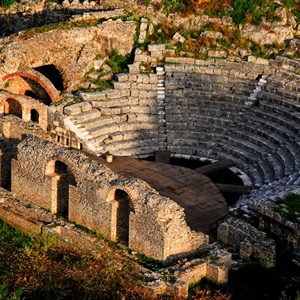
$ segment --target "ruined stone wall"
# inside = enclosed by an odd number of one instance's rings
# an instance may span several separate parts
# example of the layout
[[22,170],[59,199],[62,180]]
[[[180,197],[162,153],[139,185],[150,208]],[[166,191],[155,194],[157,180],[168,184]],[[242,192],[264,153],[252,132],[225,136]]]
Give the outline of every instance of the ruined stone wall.
[[[17,199],[13,194],[3,189],[0,189],[0,218],[17,228],[26,233],[37,235],[41,234],[55,236],[61,243],[65,243],[67,247],[78,248],[99,258],[99,253],[105,252],[117,252],[115,264],[125,263],[134,267],[137,273],[140,274],[142,288],[151,292],[151,298],[156,298],[157,295],[166,292],[177,297],[184,298],[188,297],[188,288],[190,284],[197,282],[202,278],[206,276],[211,280],[222,283],[228,281],[228,271],[231,260],[231,254],[220,248],[215,243],[202,248],[198,254],[202,258],[197,258],[189,257],[177,260],[172,263],[154,270],[150,270],[141,266],[138,262],[138,255],[135,251],[131,251],[125,254],[124,250],[119,251],[115,248],[110,247],[108,243],[100,237],[93,236],[78,228],[73,224],[67,222],[34,204],[21,199]],[[120,263],[120,256],[122,261]]]
[[46,32],[29,37],[25,36],[21,43],[19,41],[13,42],[7,45],[2,49],[1,58],[2,64],[0,68],[0,77],[17,72],[25,65],[31,68],[52,64],[59,70],[62,75],[65,86],[67,90],[72,90],[76,89],[85,73],[93,67],[93,60],[98,55],[105,55],[113,49],[116,49],[122,55],[129,54],[133,47],[136,24],[135,22],[124,22],[118,20],[100,24],[96,27],[64,29],[59,29]]
[[4,117],[3,116],[7,114],[14,114],[14,111],[9,111],[9,106],[7,109],[8,104],[7,101],[12,100],[18,102],[21,108],[21,116],[23,120],[27,122],[32,119],[32,110],[35,110],[38,114],[38,118],[37,122],[41,128],[45,131],[47,131],[48,123],[48,107],[44,104],[35,99],[27,96],[19,95],[8,92],[2,90],[0,93],[0,116]]
[[300,225],[292,222],[286,219],[281,215],[277,212],[274,211],[275,203],[268,201],[261,201],[258,200],[249,202],[249,208],[255,212],[259,220],[259,228],[273,235],[279,242],[281,247],[286,251],[291,252],[297,252],[300,248],[300,239],[299,241],[300,233]]
[[184,252],[193,251],[199,247],[208,243],[207,235],[190,231],[185,222],[183,210],[175,202],[163,197],[141,180],[124,178],[114,173],[104,166],[92,161],[79,152],[69,150],[45,140],[33,136],[29,136],[18,145],[17,159],[13,161],[12,172],[12,192],[19,197],[32,202],[54,213],[58,212],[59,192],[58,177],[62,176],[54,168],[56,160],[68,165],[68,171],[75,176],[76,186],[70,185],[68,200],[69,209],[67,213],[70,220],[83,226],[102,233],[109,238],[114,238],[114,209],[116,201],[114,195],[116,190],[123,190],[128,194],[133,204],[133,210],[129,216],[129,247],[145,254],[161,260],[165,260],[173,256],[179,255]]
[[11,165],[11,160],[16,157],[17,152],[17,148],[15,144],[6,140],[0,140],[0,177],[1,179],[0,186],[6,188],[10,188],[11,184],[11,172],[12,174]]
[[[14,4],[8,9],[0,8],[0,25],[2,29],[1,34],[3,36],[7,36],[14,33],[34,28],[51,24],[51,25],[63,22],[85,20],[93,18],[104,19],[113,18],[121,14],[124,15],[124,11],[118,8],[126,7],[125,1],[116,4],[109,1],[101,1],[101,5],[97,4],[94,0],[81,2],[77,1],[63,1],[62,5],[55,2],[40,0],[42,1],[21,0]],[[108,12],[108,9],[117,8],[114,10]]]
[[250,260],[252,259],[257,260],[261,264],[266,267],[271,267],[275,266],[276,262],[276,246],[274,240],[268,239],[266,233],[257,229],[248,223],[234,218],[230,218],[227,220],[218,227],[218,241],[226,245],[233,247],[238,250],[241,258],[246,260]]

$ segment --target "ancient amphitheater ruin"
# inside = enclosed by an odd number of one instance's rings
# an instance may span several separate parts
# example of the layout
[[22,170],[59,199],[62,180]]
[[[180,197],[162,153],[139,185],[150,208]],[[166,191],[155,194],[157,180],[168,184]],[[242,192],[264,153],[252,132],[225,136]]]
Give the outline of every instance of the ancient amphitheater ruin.
[[[210,225],[218,227],[218,240],[237,248],[242,258],[254,257],[267,267],[275,264],[275,242],[261,230],[267,229],[280,237],[286,249],[292,252],[299,252],[299,224],[289,222],[271,209],[275,202],[290,193],[299,194],[300,144],[299,61],[279,56],[269,60],[250,56],[240,61],[218,58],[198,59],[187,57],[176,57],[161,44],[150,44],[145,51],[133,47],[137,28],[141,36],[148,26],[145,20],[139,25],[134,21],[123,21],[117,18],[125,13],[121,9],[87,14],[79,17],[108,19],[95,26],[84,28],[56,29],[32,35],[25,31],[13,38],[3,38],[0,56],[0,126],[3,137],[1,144],[1,187],[0,218],[23,230],[37,234],[42,231],[55,233],[83,244],[97,244],[86,237],[77,235],[76,230],[68,221],[84,226],[126,246],[163,262],[167,265],[183,257],[191,257],[200,251],[207,251],[207,261],[190,265],[176,273],[178,286],[160,282],[156,291],[160,292],[165,290],[185,296],[188,284],[205,276],[220,282],[226,281],[231,254],[209,245]],[[98,91],[82,80],[91,69],[96,77],[106,62],[105,58],[114,48],[124,55],[134,52],[134,62],[128,65],[128,73],[115,74],[112,88]],[[194,170],[163,164],[171,158],[181,158],[195,162],[204,161],[211,163],[209,168],[217,170],[228,168],[241,179],[243,186],[216,185],[207,177],[208,167],[200,167]],[[244,216],[243,220],[232,218],[225,220],[229,213],[227,204],[220,191],[227,188],[247,191],[229,211]],[[246,221],[255,214],[259,221],[259,230]],[[157,163],[140,160],[155,156]],[[209,259],[210,255],[215,256],[220,255],[217,262]],[[143,64],[151,67],[149,73],[142,69]]]

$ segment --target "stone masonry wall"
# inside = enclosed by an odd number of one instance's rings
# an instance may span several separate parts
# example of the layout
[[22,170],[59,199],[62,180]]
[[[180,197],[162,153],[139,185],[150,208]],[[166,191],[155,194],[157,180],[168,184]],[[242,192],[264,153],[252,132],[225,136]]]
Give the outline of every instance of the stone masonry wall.
[[271,267],[275,266],[276,262],[276,246],[274,240],[268,239],[265,232],[260,231],[248,223],[234,218],[230,218],[223,223],[219,225],[218,230],[218,241],[229,246],[233,247],[238,250],[241,258],[247,260],[253,259],[259,261],[259,263],[266,267]]
[[[104,22],[98,26],[85,28],[59,29],[38,34],[29,38],[25,37],[21,44],[18,40],[3,47],[1,55],[0,76],[2,79],[5,75],[17,72],[25,65],[31,68],[52,64],[59,70],[62,75],[66,90],[73,90],[77,88],[83,75],[93,67],[93,60],[98,55],[105,55],[113,49],[116,49],[122,55],[129,54],[132,50],[136,28],[136,22],[124,22],[118,20],[116,21]],[[32,47],[33,43],[36,46]]]
[[56,180],[58,175],[53,173],[54,162],[59,161],[66,164],[70,173],[74,175],[77,184],[69,194],[69,207],[73,208],[67,212],[70,220],[93,230],[98,231],[110,238],[114,227],[113,208],[114,199],[113,195],[117,189],[125,191],[133,202],[134,210],[130,215],[129,242],[129,247],[150,256],[163,260],[188,252],[193,251],[199,247],[208,243],[207,235],[191,231],[185,223],[183,210],[175,202],[163,197],[141,180],[124,178],[112,172],[106,167],[92,161],[79,152],[71,151],[51,142],[31,136],[29,136],[18,145],[18,152],[17,159],[13,161],[12,172],[12,192],[23,199],[33,202],[46,209],[55,212],[54,204],[58,201]]
[[44,104],[38,101],[37,100],[27,96],[19,95],[8,92],[2,90],[1,92],[0,90],[0,116],[4,117],[5,113],[5,108],[7,100],[12,99],[20,104],[22,112],[22,119],[27,122],[31,120],[32,109],[33,109],[37,112],[39,116],[38,119],[38,123],[41,128],[45,131],[47,131],[48,123],[48,107]]
[[[228,281],[228,270],[231,260],[231,254],[221,249],[215,243],[201,249],[199,254],[201,258],[186,258],[178,260],[170,265],[150,270],[142,266],[136,262],[137,254],[133,251],[125,254],[124,250],[117,253],[115,262],[113,263],[131,265],[141,277],[140,285],[149,293],[151,298],[156,298],[157,295],[166,292],[182,299],[188,297],[188,289],[189,285],[198,281],[205,276],[214,281],[222,283]],[[26,233],[30,233],[34,235],[46,234],[55,235],[60,242],[65,243],[69,247],[79,248],[95,256],[97,260],[101,251],[110,252],[118,250],[111,248],[103,238],[93,236],[78,228],[73,224],[67,222],[34,204],[14,197],[12,193],[0,188],[0,218]]]
[[256,200],[249,202],[249,208],[254,211],[257,216],[259,220],[259,228],[272,234],[275,235],[280,242],[280,246],[286,251],[291,252],[295,252],[299,251],[300,247],[300,225],[292,222],[288,220],[278,213],[274,211],[275,203],[268,201],[261,201]]

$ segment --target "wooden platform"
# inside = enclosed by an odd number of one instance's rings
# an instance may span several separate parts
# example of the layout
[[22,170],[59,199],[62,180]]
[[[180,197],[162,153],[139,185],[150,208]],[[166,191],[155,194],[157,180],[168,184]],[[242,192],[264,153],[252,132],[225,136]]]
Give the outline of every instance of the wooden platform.
[[209,178],[200,174],[196,171],[187,168],[166,164],[140,160],[132,158],[114,157],[113,163],[107,163],[103,158],[89,155],[92,158],[99,161],[100,163],[105,164],[113,171],[127,177],[133,177],[143,179],[163,196],[168,197],[177,202],[185,211],[187,224],[194,230],[208,233],[211,224],[228,213],[227,204],[222,195]]
[[206,175],[211,174],[224,169],[234,166],[234,165],[233,161],[224,159],[201,167],[194,169],[196,171],[200,173],[201,174]]

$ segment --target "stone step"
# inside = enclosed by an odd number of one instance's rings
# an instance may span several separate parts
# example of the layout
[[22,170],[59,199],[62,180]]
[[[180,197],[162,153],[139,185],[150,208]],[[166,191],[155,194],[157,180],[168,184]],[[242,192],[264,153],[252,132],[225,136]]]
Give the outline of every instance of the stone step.
[[81,126],[85,128],[86,130],[90,131],[102,126],[106,126],[114,123],[125,122],[127,121],[128,117],[128,115],[126,114],[119,114],[121,115],[103,116],[102,116],[96,119],[94,119],[81,123]]
[[117,142],[108,142],[103,144],[102,146],[105,151],[108,151],[112,153],[115,151],[125,149],[141,147],[140,148],[146,147],[149,148],[152,148],[154,151],[157,147],[158,142],[157,139],[151,138],[142,138],[144,139],[139,139],[125,140]]
[[[285,98],[279,95],[273,94],[269,92],[268,93],[264,93],[262,96],[262,101],[283,107],[291,110],[295,112],[300,112],[300,102]],[[300,99],[300,96],[299,97]]]
[[292,121],[290,121],[285,118],[281,116],[272,114],[272,113],[260,110],[259,108],[251,107],[249,111],[249,113],[248,118],[253,121],[258,122],[265,125],[266,128],[274,128],[275,131],[285,137],[289,138],[294,136],[298,136],[298,135],[300,131],[299,125]]
[[299,112],[291,111],[293,110],[284,107],[278,106],[273,104],[267,103],[261,101],[260,103],[260,107],[267,111],[271,111],[273,114],[281,116],[288,119],[288,120],[293,123],[291,124],[296,126],[298,125],[300,121],[300,117]]
[[146,133],[143,131],[148,131],[153,132],[157,131],[160,125],[156,122],[152,123],[138,122],[134,122],[130,123],[114,123],[109,126],[103,125],[105,126],[98,127],[92,130],[91,131],[90,133],[92,137],[94,143],[102,143],[104,139],[108,138],[109,136],[110,135],[116,132],[122,132],[122,134],[126,135],[126,132],[130,132],[134,131],[137,132],[141,132],[141,135],[142,134]]
[[80,113],[75,116],[71,117],[71,120],[76,124],[80,124],[91,119],[93,119],[101,117],[101,113],[100,111],[96,109],[92,109],[92,110],[85,112]]
[[113,155],[118,156],[139,157],[142,156],[144,157],[147,157],[153,155],[153,152],[158,149],[148,146],[144,146],[142,147],[135,147],[124,149],[116,150],[111,152]]

